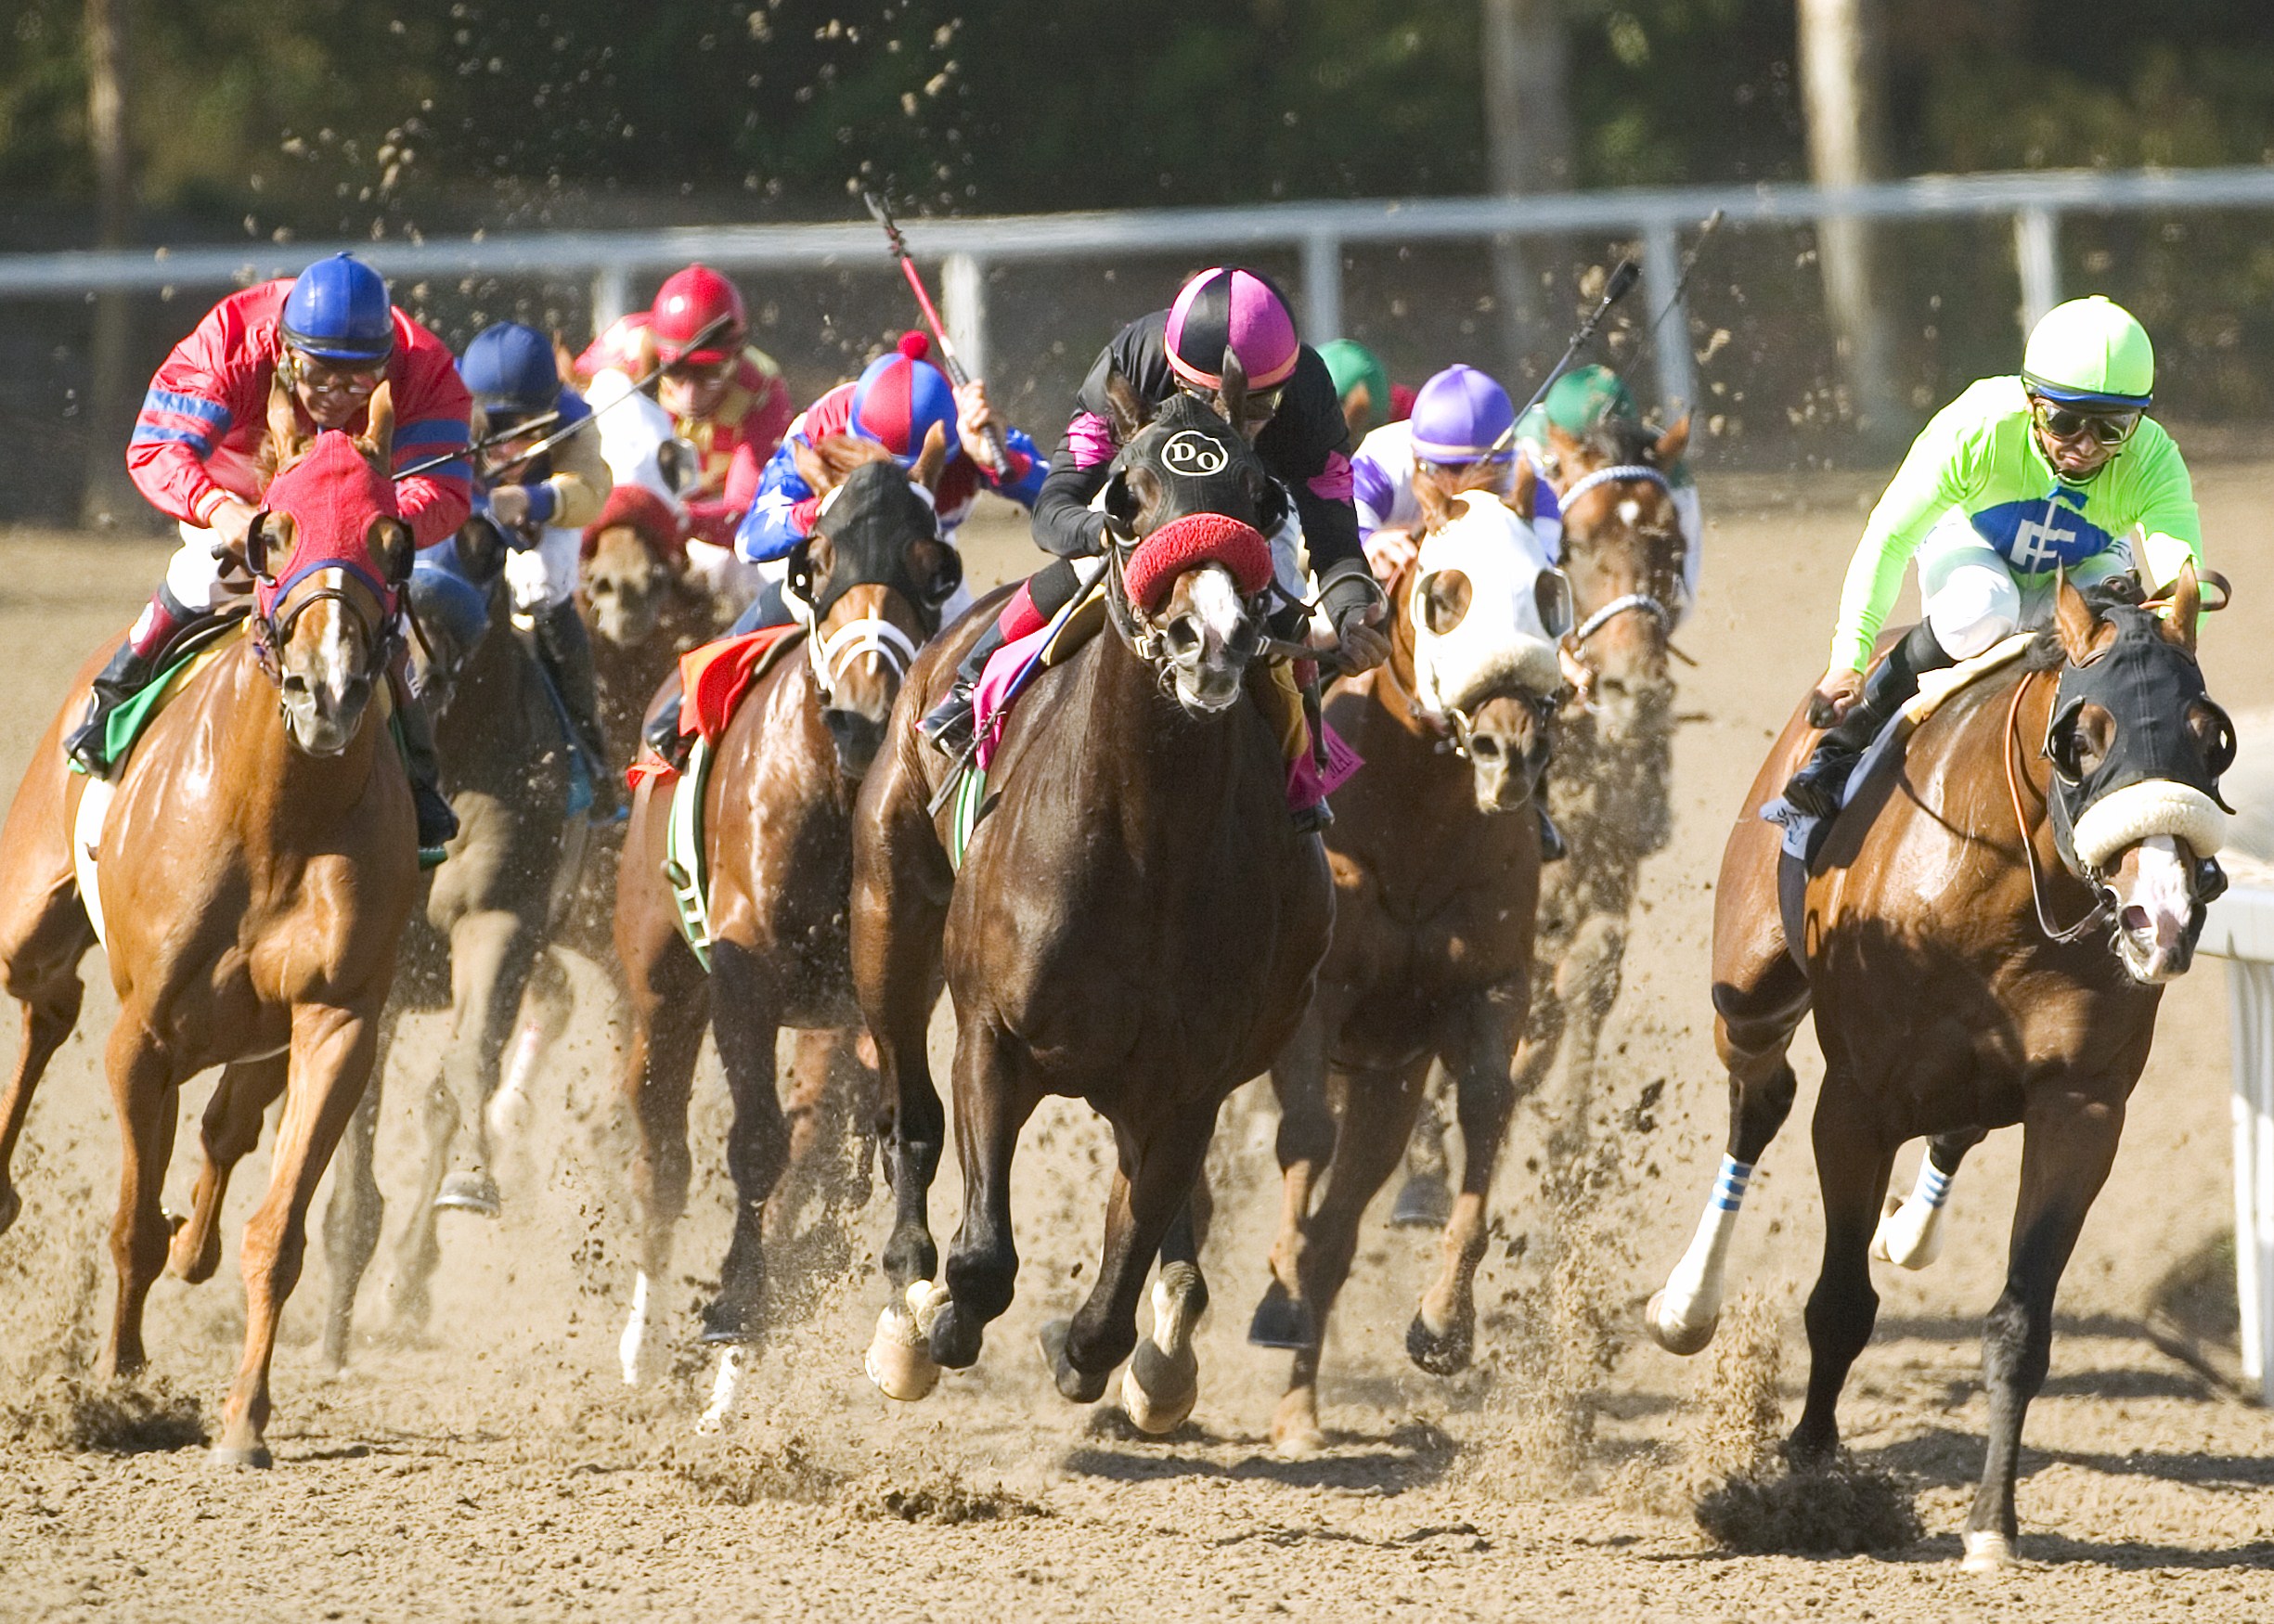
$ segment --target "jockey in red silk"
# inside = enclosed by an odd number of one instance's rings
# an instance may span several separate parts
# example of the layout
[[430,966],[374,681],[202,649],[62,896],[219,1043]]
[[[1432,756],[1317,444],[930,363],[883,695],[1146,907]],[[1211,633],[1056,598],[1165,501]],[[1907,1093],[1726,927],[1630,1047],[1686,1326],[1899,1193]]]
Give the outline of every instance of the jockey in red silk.
[[[1035,504],[1034,538],[1061,560],[1028,579],[967,655],[952,688],[922,725],[927,735],[953,753],[970,737],[970,691],[993,650],[1048,623],[1078,589],[1079,580],[1070,560],[1103,550],[1106,516],[1089,506],[1106,483],[1118,449],[1105,385],[1118,370],[1146,407],[1157,406],[1179,390],[1216,398],[1227,349],[1238,356],[1247,382],[1246,419],[1233,426],[1248,439],[1275,481],[1265,516],[1282,588],[1292,599],[1306,595],[1293,563],[1299,548],[1307,549],[1324,612],[1337,630],[1343,658],[1355,670],[1368,669],[1387,655],[1388,638],[1377,629],[1385,599],[1368,571],[1353,508],[1349,432],[1336,387],[1324,360],[1300,341],[1286,297],[1264,277],[1247,270],[1218,266],[1191,278],[1169,309],[1141,317],[1124,328],[1102,351],[1078,393],[1077,406]],[[1324,802],[1298,815],[1306,828],[1324,826]],[[1283,611],[1282,636],[1299,632],[1299,616]]]
[[[286,379],[301,429],[368,430],[368,403],[382,378],[390,384],[396,424],[392,459],[398,470],[467,446],[471,401],[446,347],[428,329],[393,305],[379,273],[342,253],[309,265],[299,277],[262,284],[223,299],[162,364],[145,398],[126,455],[129,474],[148,501],[178,522],[182,542],[161,586],[123,644],[95,682],[87,717],[64,746],[82,770],[105,777],[104,731],[109,715],[152,679],[162,650],[193,624],[248,600],[253,585],[243,558],[246,533],[265,493],[256,459],[267,435],[266,408],[272,379]],[[397,507],[422,549],[451,536],[469,515],[471,470],[462,457],[395,483]],[[400,703],[422,848],[438,848],[455,832],[456,819],[435,788],[432,743],[419,705]]]
[[651,360],[662,367],[656,397],[674,420],[677,432],[695,446],[701,458],[699,482],[683,494],[691,536],[722,548],[731,548],[737,529],[758,490],[761,473],[790,423],[793,410],[787,385],[775,361],[746,342],[747,320],[740,292],[724,276],[697,263],[665,281],[650,311],[625,316],[597,339],[575,362],[575,380],[587,384],[600,371],[613,367],[636,380],[646,376]]

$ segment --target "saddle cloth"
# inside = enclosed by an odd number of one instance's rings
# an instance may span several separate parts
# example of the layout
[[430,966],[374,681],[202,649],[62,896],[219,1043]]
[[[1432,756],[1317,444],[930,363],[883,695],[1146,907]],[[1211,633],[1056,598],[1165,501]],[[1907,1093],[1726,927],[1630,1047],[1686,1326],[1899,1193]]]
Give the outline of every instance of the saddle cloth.
[[[678,664],[682,699],[678,723],[679,734],[714,745],[720,739],[747,689],[805,629],[797,625],[783,625],[707,642],[683,653]],[[635,793],[643,780],[673,777],[675,768],[644,746],[627,770],[627,783]]]

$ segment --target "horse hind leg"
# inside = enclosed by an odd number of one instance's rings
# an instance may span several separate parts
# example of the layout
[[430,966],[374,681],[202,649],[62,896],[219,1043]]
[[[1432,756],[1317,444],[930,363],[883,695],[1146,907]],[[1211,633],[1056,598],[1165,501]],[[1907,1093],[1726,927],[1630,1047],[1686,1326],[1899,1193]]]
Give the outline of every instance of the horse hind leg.
[[1788,1458],[1799,1468],[1828,1463],[1838,1450],[1837,1401],[1853,1363],[1868,1341],[1880,1302],[1870,1278],[1868,1248],[1892,1169],[1894,1146],[1881,1144],[1867,1124],[1857,1121],[1852,1088],[1834,1073],[1827,1076],[1814,1123],[1814,1139],[1824,1223],[1824,1244],[1819,1276],[1806,1306],[1805,1320],[1810,1347],[1810,1373],[1803,1412],[1788,1443]]
[[375,1176],[375,1145],[385,1067],[386,1038],[383,1031],[377,1044],[369,1077],[335,1152],[333,1189],[323,1225],[329,1284],[320,1354],[325,1370],[336,1373],[344,1368],[351,1342],[355,1305],[362,1280],[376,1251],[383,1220],[384,1202]]
[[1441,1239],[1442,1264],[1439,1277],[1423,1295],[1408,1329],[1407,1352],[1416,1365],[1432,1374],[1450,1375],[1466,1367],[1474,1351],[1474,1280],[1488,1241],[1490,1190],[1518,1095],[1510,1072],[1514,1027],[1519,1027],[1524,998],[1521,987],[1482,1000],[1470,1011],[1460,1049],[1444,1057],[1456,1080],[1455,1102],[1463,1136],[1464,1156],[1461,1189]]
[[1201,1228],[1195,1220],[1195,1206],[1205,1210],[1208,1204],[1205,1183],[1200,1181],[1172,1220],[1161,1244],[1159,1269],[1152,1288],[1152,1327],[1137,1343],[1124,1373],[1121,1395],[1125,1412],[1135,1428],[1153,1437],[1171,1433],[1189,1418],[1198,1396],[1198,1367],[1192,1336],[1208,1304],[1208,1291],[1200,1267]]
[[538,954],[523,990],[521,1009],[502,1061],[498,1084],[484,1111],[485,1122],[492,1146],[523,1147],[535,1101],[535,1080],[551,1051],[565,1033],[575,1011],[573,985],[558,950]]
[[67,967],[30,985],[16,994],[23,1012],[23,1033],[17,1063],[0,1098],[0,1234],[8,1231],[20,1211],[21,1200],[11,1178],[12,1157],[37,1089],[52,1058],[74,1028],[84,997],[84,985],[73,969]]
[[1313,1192],[1338,1147],[1338,1132],[1328,1090],[1324,1016],[1314,1005],[1272,1068],[1271,1078],[1280,1117],[1273,1148],[1282,1172],[1281,1213],[1269,1260],[1271,1281],[1252,1317],[1247,1339],[1254,1346],[1299,1350],[1314,1347],[1318,1336],[1317,1318],[1307,1294],[1305,1258]]
[[220,1257],[219,1212],[237,1164],[258,1145],[265,1111],[285,1090],[289,1057],[278,1055],[257,1061],[233,1063],[225,1068],[202,1115],[200,1132],[203,1159],[193,1191],[191,1212],[174,1231],[169,1251],[167,1270],[188,1283],[201,1283],[216,1272]]
[[703,1315],[703,1340],[714,1344],[742,1344],[756,1332],[766,1285],[765,1215],[788,1160],[789,1132],[778,1094],[777,1041],[780,1028],[776,993],[750,953],[722,941],[715,950],[713,1030],[733,1106],[727,1144],[728,1168],[735,1188],[735,1215],[717,1294]]
[[[1028,1074],[1018,1040],[989,1022],[973,1021],[959,1033],[955,1078],[958,1159],[964,1177],[964,1209],[943,1270],[948,1297],[937,1309],[929,1339],[932,1361],[946,1368],[966,1368],[977,1360],[985,1327],[1007,1310],[1013,1299],[1018,1259],[1011,1220],[1011,1175],[1018,1136],[1040,1097]],[[1147,1240],[1139,1270],[1139,1283],[1162,1239],[1157,1227]],[[1102,1395],[1105,1376],[1118,1355],[1100,1372],[1092,1400]]]
[[1911,1194],[1899,1200],[1890,1195],[1871,1244],[1871,1257],[1913,1270],[1928,1268],[1939,1256],[1943,1240],[1943,1219],[1957,1169],[1965,1154],[1986,1137],[1986,1130],[1976,1128],[1931,1138]]

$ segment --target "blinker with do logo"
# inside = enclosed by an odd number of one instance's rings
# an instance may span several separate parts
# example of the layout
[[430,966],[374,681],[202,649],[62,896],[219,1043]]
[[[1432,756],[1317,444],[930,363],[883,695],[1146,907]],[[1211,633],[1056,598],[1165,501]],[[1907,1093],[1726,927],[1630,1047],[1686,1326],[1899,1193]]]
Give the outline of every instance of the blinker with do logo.
[[1229,465],[1229,453],[1220,442],[1194,431],[1186,430],[1173,434],[1161,447],[1162,463],[1170,472],[1186,477],[1206,477],[1221,473]]

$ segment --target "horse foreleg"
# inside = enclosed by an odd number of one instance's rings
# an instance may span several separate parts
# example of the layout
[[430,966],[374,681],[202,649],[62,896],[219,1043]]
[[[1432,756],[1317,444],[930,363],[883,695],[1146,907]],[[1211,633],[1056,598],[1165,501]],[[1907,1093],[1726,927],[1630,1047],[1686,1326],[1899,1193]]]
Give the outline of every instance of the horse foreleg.
[[1449,1125],[1439,1102],[1450,1092],[1451,1084],[1440,1063],[1433,1063],[1417,1106],[1414,1130],[1409,1137],[1404,1162],[1406,1175],[1392,1205],[1389,1221],[1394,1228],[1441,1229],[1451,1218],[1450,1158],[1444,1141]]
[[1585,920],[1572,936],[1557,974],[1558,1000],[1564,1022],[1562,1047],[1564,1078],[1548,1142],[1550,1160],[1566,1165],[1583,1154],[1590,1140],[1596,1069],[1601,1034],[1621,989],[1627,931],[1624,918],[1597,912]]
[[0,1233],[5,1233],[20,1211],[20,1197],[13,1184],[11,1171],[13,1154],[39,1083],[53,1056],[74,1028],[85,989],[74,971],[67,968],[18,992],[24,1017],[23,1035],[17,1063],[0,1098]]
[[1247,1337],[1251,1345],[1299,1350],[1314,1347],[1318,1334],[1315,1311],[1306,1296],[1304,1260],[1306,1233],[1314,1186],[1337,1149],[1337,1129],[1327,1090],[1326,1025],[1316,1000],[1273,1066],[1271,1079],[1281,1115],[1274,1145],[1283,1180],[1280,1218],[1268,1260],[1272,1279],[1252,1317]]
[[[536,937],[530,922],[513,912],[500,909],[467,914],[451,927],[452,1015],[442,1060],[442,1075],[456,1107],[456,1119],[445,1134],[464,1147],[433,1199],[436,1205],[495,1218],[501,1198],[494,1177],[488,1111],[498,1078],[501,1060],[534,963]],[[441,1121],[439,1114],[430,1119],[431,1128]]]
[[[1013,1300],[1018,1259],[1011,1224],[1011,1172],[1019,1133],[1040,1100],[1016,1039],[989,1022],[975,1019],[959,1031],[955,1073],[957,1154],[964,1183],[963,1213],[945,1264],[946,1301],[938,1307],[929,1336],[931,1359],[946,1368],[965,1368],[976,1360],[986,1325],[1001,1315]],[[1143,1261],[1147,1267],[1161,1237],[1156,1230]]]
[[1964,1532],[1966,1567],[1977,1570],[2012,1566],[2018,1530],[2014,1487],[2025,1410],[2041,1386],[2048,1371],[2055,1292],[2087,1215],[2113,1163],[2125,1114],[2123,1103],[2050,1089],[2033,1091],[2025,1112],[2020,1192],[2011,1235],[2007,1282],[1986,1321],[1983,1351],[1983,1382],[1990,1398],[1983,1474]]
[[1198,1259],[1212,1205],[1204,1175],[1198,1179],[1170,1223],[1160,1245],[1160,1268],[1152,1288],[1152,1328],[1136,1345],[1123,1375],[1122,1395],[1124,1412],[1140,1431],[1158,1437],[1173,1431],[1188,1418],[1197,1400],[1197,1360],[1192,1346],[1194,1332],[1210,1299]]
[[1516,1033],[1520,1030],[1528,996],[1520,981],[1479,996],[1469,1008],[1456,1044],[1443,1057],[1455,1080],[1455,1103],[1463,1137],[1462,1183],[1441,1243],[1442,1262],[1439,1277],[1424,1294],[1407,1333],[1407,1352],[1417,1366],[1434,1374],[1448,1375],[1466,1367],[1474,1347],[1473,1282],[1488,1240],[1488,1197],[1517,1097],[1510,1068]]
[[375,1175],[375,1141],[382,1092],[386,1042],[383,1034],[376,1045],[369,1077],[335,1153],[333,1187],[324,1226],[328,1283],[321,1356],[325,1368],[337,1373],[346,1362],[351,1337],[355,1302],[364,1275],[378,1246],[385,1206]]
[[1908,1270],[1925,1269],[1939,1256],[1943,1236],[1942,1220],[1957,1171],[1965,1154],[1986,1137],[1986,1129],[1974,1128],[1931,1138],[1910,1195],[1898,1202],[1891,1195],[1873,1239],[1870,1256]]
[[845,1181],[841,1166],[833,1160],[843,1142],[849,1097],[844,1086],[852,1068],[850,1035],[828,1028],[799,1029],[793,1042],[793,1059],[782,1105],[785,1137],[785,1173],[766,1213],[765,1238],[771,1244],[787,1238],[801,1209],[810,1201],[833,1205],[843,1197]]
[[682,942],[677,951],[684,957],[685,986],[666,984],[662,991],[637,979],[631,1004],[631,1034],[620,1086],[635,1135],[630,1184],[635,1218],[637,1261],[632,1301],[618,1347],[621,1373],[627,1386],[639,1381],[652,1286],[667,1278],[676,1227],[685,1209],[691,1173],[688,1122],[693,1076],[709,1014],[708,984]]
[[266,1107],[284,1092],[289,1066],[288,1056],[278,1055],[257,1061],[234,1063],[224,1069],[201,1118],[200,1134],[203,1160],[194,1187],[191,1212],[174,1233],[167,1266],[174,1274],[191,1283],[202,1282],[214,1273],[220,1258],[219,1211],[236,1164],[257,1146]]
[[1824,1246],[1819,1276],[1806,1307],[1805,1321],[1810,1345],[1810,1371],[1805,1406],[1788,1445],[1789,1460],[1801,1466],[1828,1463],[1838,1448],[1837,1401],[1853,1363],[1868,1341],[1880,1302],[1870,1278],[1868,1248],[1893,1165],[1894,1146],[1882,1143],[1870,1123],[1861,1120],[1852,1088],[1835,1074],[1827,1076],[1814,1121],[1814,1140],[1824,1223]]
[[572,984],[560,952],[549,950],[536,956],[523,991],[521,1006],[501,1065],[498,1082],[483,1115],[493,1148],[519,1144],[533,1106],[535,1079],[549,1053],[565,1032],[575,1010]]
[[241,1263],[246,1290],[247,1330],[242,1360],[224,1409],[222,1433],[211,1454],[217,1463],[266,1466],[271,1457],[262,1437],[270,1413],[269,1373],[278,1323],[304,1261],[306,1208],[367,1084],[376,1050],[376,1022],[359,1012],[330,1006],[303,1005],[294,1008],[290,1076],[267,1193],[247,1223],[241,1244]]
[[714,1033],[733,1107],[727,1142],[727,1165],[736,1191],[734,1218],[717,1295],[704,1312],[704,1340],[714,1344],[739,1343],[749,1338],[765,1288],[764,1214],[787,1161],[789,1133],[777,1090],[778,995],[748,951],[724,941],[714,948]]
[[140,1010],[123,1010],[107,1047],[106,1064],[122,1136],[120,1194],[110,1236],[118,1282],[111,1331],[97,1364],[97,1379],[107,1381],[134,1374],[146,1363],[141,1318],[148,1292],[165,1264],[168,1236],[160,1196],[174,1138],[178,1079],[173,1058],[154,1042]]
[[1368,1072],[1347,1076],[1343,1091],[1343,1122],[1317,1210],[1307,1221],[1306,1296],[1317,1317],[1317,1337],[1294,1354],[1287,1388],[1274,1414],[1270,1431],[1278,1452],[1294,1457],[1315,1452],[1325,1444],[1318,1415],[1317,1386],[1329,1318],[1351,1267],[1365,1209],[1398,1163],[1426,1089],[1429,1061],[1416,1062],[1402,1074]]

